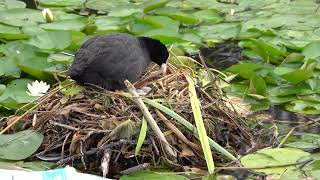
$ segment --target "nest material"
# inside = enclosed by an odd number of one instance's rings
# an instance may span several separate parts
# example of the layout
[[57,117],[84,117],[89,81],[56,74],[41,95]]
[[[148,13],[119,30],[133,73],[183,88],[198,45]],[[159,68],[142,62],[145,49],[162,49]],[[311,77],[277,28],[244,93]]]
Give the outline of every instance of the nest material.
[[[172,162],[167,159],[160,142],[154,132],[149,127],[143,145],[138,155],[134,155],[143,116],[140,110],[133,100],[129,98],[122,92],[110,92],[90,86],[71,97],[66,97],[60,92],[42,104],[28,116],[27,125],[44,134],[44,141],[36,156],[41,159],[53,161],[60,165],[71,164],[83,169],[100,174],[100,165],[104,168],[104,174],[109,172],[109,176],[120,173],[127,169],[141,165],[145,168],[146,163],[155,166],[163,162],[180,171],[187,166],[205,169],[206,165],[202,152],[196,147],[201,147],[200,143],[195,137],[193,133],[165,113],[156,113],[155,108],[148,106],[149,110],[161,129],[170,145],[177,153],[177,162]],[[242,154],[252,146],[252,136],[245,124],[232,110],[227,107],[219,94],[216,85],[211,83],[205,87],[197,86],[197,94],[202,107],[202,113],[208,136],[234,155]],[[178,69],[171,65],[170,71],[166,76],[156,75],[157,67],[150,67],[146,74],[135,86],[139,88],[146,86],[153,88],[145,97],[160,102],[190,122],[194,124],[193,114],[188,93],[188,84],[182,72],[187,70]],[[230,162],[226,157],[218,153],[213,148],[214,161],[219,163]],[[34,119],[36,113],[36,120],[31,126],[31,120]]]

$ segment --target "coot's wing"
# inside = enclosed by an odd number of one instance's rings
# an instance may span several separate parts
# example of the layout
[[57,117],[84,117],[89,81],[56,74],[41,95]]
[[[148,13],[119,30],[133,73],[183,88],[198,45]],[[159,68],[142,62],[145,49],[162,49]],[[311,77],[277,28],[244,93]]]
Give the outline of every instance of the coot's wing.
[[94,45],[96,41],[102,38],[102,36],[96,36],[92,38],[84,42],[84,43],[81,47],[75,54],[74,60],[73,63],[70,68],[68,74],[71,78],[77,80],[77,76],[81,76],[81,75],[93,59],[91,58],[93,53],[95,53],[94,49]]
[[76,54],[74,62],[69,71],[70,77],[78,82],[95,84],[111,90],[125,88],[123,81],[127,79],[134,83],[141,76],[148,64],[149,60],[149,54],[145,49],[141,47],[140,41],[136,38],[127,34],[115,34],[111,35],[97,37],[86,42]]
[[95,41],[95,52],[90,63],[83,74],[86,76],[92,76],[90,77],[83,77],[88,81],[93,81],[88,79],[93,77],[98,78],[94,82],[108,89],[121,89],[125,87],[123,82],[126,78],[130,81],[135,82],[141,75],[145,70],[149,62],[149,56],[147,52],[142,49],[139,41],[135,37],[131,36],[116,36],[112,37],[107,41],[102,39]]

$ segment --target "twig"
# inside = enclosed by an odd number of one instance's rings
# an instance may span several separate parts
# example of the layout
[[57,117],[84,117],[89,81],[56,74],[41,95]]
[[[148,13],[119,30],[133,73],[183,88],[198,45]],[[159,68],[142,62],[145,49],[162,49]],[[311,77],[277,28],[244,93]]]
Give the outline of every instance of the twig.
[[69,125],[63,124],[56,122],[55,122],[51,120],[49,120],[49,123],[55,125],[55,126],[59,126],[64,128],[76,131],[79,131],[80,129],[81,128],[76,128]]
[[138,106],[142,112],[144,116],[148,122],[151,128],[156,134],[163,144],[164,146],[165,151],[169,158],[171,160],[175,159],[176,155],[176,154],[169,145],[169,144],[165,138],[164,134],[162,132],[157,124],[153,118],[151,114],[144,103],[140,97],[137,97],[140,95],[135,91],[135,87],[127,80],[123,81],[126,85],[135,102]]
[[198,145],[188,140],[181,131],[172,124],[158,109],[155,109],[155,111],[160,118],[166,125],[170,130],[172,130],[175,135],[182,141],[192,148],[198,151],[202,151],[201,147]]
[[296,128],[297,127],[293,127],[285,137],[280,143],[277,147],[277,148],[281,148],[282,146],[289,137],[294,131]]

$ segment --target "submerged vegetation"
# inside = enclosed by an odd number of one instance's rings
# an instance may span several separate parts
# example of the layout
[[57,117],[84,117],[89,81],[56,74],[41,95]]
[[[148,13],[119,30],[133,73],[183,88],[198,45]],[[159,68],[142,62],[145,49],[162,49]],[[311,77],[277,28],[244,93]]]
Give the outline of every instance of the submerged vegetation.
[[[98,173],[100,162],[94,163],[97,157],[104,157],[114,149],[120,152],[113,161],[118,164],[108,171],[113,177],[123,173],[123,169],[138,166],[143,163],[149,163],[173,170],[184,171],[184,175],[199,177],[208,174],[201,169],[235,175],[250,169],[245,175],[262,176],[266,174],[276,174],[271,178],[280,179],[297,179],[305,177],[320,177],[319,156],[316,152],[319,147],[319,135],[309,133],[298,135],[294,133],[295,128],[279,140],[277,128],[272,127],[261,130],[258,123],[243,120],[240,112],[229,107],[234,98],[243,99],[240,106],[250,105],[250,110],[244,107],[249,113],[267,110],[272,105],[278,105],[285,110],[301,114],[320,114],[320,13],[314,0],[241,0],[237,1],[193,0],[45,0],[26,1],[28,5],[22,1],[14,0],[0,0],[0,126],[1,134],[8,131],[14,132],[30,128],[38,131],[25,130],[11,135],[1,135],[0,140],[13,146],[0,147],[0,166],[18,166],[34,169],[43,169],[55,164],[35,161],[31,164],[19,161],[9,162],[4,160],[40,159],[61,165],[72,162],[71,157],[78,160],[79,169],[87,169],[85,161],[90,163],[89,170]],[[142,100],[152,114],[161,120],[160,127],[168,142],[157,141],[158,133],[150,130],[150,121],[144,119],[139,106],[132,99],[133,94],[105,92],[98,89],[79,87],[66,79],[66,71],[72,62],[75,51],[90,37],[111,32],[124,32],[139,36],[151,37],[159,40],[166,44],[170,52],[170,72],[166,77],[145,76],[136,86],[148,85],[153,89]],[[53,86],[47,95],[41,96],[49,86],[37,88],[33,86],[35,80],[45,81]],[[165,173],[154,174],[148,173],[131,175],[132,178],[169,176]],[[178,156],[170,160],[170,148],[170,144]],[[319,118],[309,120],[306,125],[318,124]],[[28,141],[31,145],[26,149],[18,141]],[[235,173],[227,173],[227,166],[233,167]],[[273,138],[266,131],[275,128]],[[171,174],[172,178],[185,179],[183,176]],[[246,154],[240,161],[243,167],[239,167],[238,158]],[[146,74],[151,75],[154,70],[152,66]],[[272,143],[260,142],[267,137]],[[275,148],[260,149],[271,145]],[[218,154],[211,155],[210,149]]]

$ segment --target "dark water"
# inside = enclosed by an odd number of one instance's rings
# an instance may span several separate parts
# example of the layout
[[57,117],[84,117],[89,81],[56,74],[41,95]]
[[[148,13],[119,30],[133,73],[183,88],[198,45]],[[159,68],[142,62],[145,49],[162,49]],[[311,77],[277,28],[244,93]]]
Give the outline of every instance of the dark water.
[[[286,129],[291,129],[296,126],[295,132],[304,133],[302,132],[315,133],[319,133],[320,131],[320,120],[318,123],[317,121],[320,117],[320,115],[308,115],[298,114],[291,112],[286,111],[277,106],[272,106],[268,112],[271,116],[273,120],[272,121],[277,125],[279,125],[280,129],[280,133],[282,129],[283,130],[286,131]],[[309,122],[310,124],[311,125],[307,125]],[[316,121],[314,123],[310,122]],[[281,133],[285,133],[287,132],[283,132]]]

